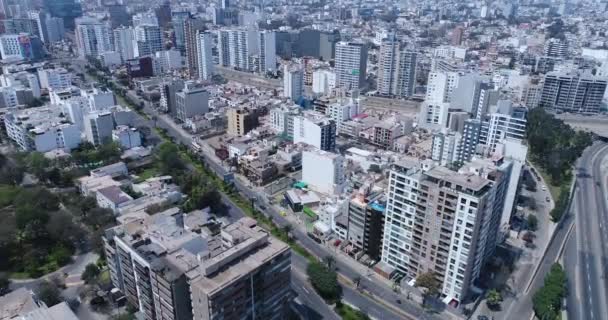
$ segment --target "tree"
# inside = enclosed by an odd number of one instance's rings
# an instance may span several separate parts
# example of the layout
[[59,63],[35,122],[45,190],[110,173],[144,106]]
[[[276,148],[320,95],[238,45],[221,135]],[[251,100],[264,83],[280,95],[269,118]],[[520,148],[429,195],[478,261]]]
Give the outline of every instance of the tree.
[[180,157],[178,148],[172,143],[166,142],[159,145],[155,153],[156,161],[159,171],[163,174],[179,176],[181,172],[185,169],[185,165]]
[[[528,114],[526,133],[530,152],[529,156],[532,161],[542,167],[548,174],[552,184],[559,185],[565,180],[570,177],[571,168],[574,163],[581,155],[584,149],[591,145],[592,141],[592,136],[588,132],[576,131],[562,121],[544,111],[544,108],[536,108],[531,110]],[[540,106],[543,107],[554,107],[552,106]]]
[[329,255],[323,258],[324,263],[326,264],[327,268],[331,270],[334,267],[335,263],[335,258],[333,256]]
[[421,274],[416,278],[415,287],[421,287],[426,289],[423,293],[425,297],[431,297],[436,296],[439,292],[439,283],[436,279],[434,273],[429,271]]
[[338,283],[337,278],[336,272],[328,268],[323,264],[315,261],[309,264],[307,268],[307,274],[312,285],[322,298],[329,302],[333,302],[338,301],[341,295],[341,288]]
[[86,284],[90,284],[91,283],[97,278],[100,273],[100,270],[96,264],[90,263],[85,268],[81,276],[81,280],[83,280]]
[[567,281],[566,275],[562,267],[557,263],[555,263],[545,278],[544,285],[533,295],[533,307],[536,317],[540,319],[556,319],[561,309],[562,301],[566,295]]
[[486,303],[489,308],[493,310],[498,310],[503,299],[502,296],[499,291],[495,290],[497,289],[493,289],[488,292],[487,296]]
[[538,227],[538,219],[535,215],[529,214],[527,217],[527,221],[528,229],[531,231],[536,231]]
[[39,284],[36,290],[36,296],[43,301],[44,301],[47,306],[54,306],[62,301],[59,288],[56,284],[50,281],[46,280]]

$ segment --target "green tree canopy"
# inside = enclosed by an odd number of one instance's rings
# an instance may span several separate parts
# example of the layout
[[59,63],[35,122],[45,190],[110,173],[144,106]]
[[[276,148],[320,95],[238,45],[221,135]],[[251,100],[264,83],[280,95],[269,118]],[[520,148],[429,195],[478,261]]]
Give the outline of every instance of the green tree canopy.
[[310,281],[313,286],[320,296],[326,300],[333,302],[339,300],[341,295],[341,288],[338,283],[337,279],[337,275],[335,271],[328,269],[327,266],[319,262],[313,262],[308,265],[307,269],[307,273]]

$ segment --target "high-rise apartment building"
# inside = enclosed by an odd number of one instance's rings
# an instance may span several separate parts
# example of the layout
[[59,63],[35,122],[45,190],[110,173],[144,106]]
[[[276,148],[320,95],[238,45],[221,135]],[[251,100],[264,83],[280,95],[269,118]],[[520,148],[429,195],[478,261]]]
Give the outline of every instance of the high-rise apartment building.
[[64,20],[60,18],[54,17],[47,15],[45,18],[45,23],[47,28],[48,42],[51,43],[63,40],[65,36]]
[[158,25],[148,24],[140,24],[134,28],[135,38],[136,43],[135,50],[135,56],[137,57],[149,55],[153,54],[164,49],[163,42],[163,38],[162,31]]
[[279,319],[285,318],[288,306],[293,296],[290,289],[290,251],[288,246],[272,237],[251,219],[243,218],[221,229],[218,234],[208,231],[208,213],[201,210],[184,215],[178,208],[172,208],[151,216],[137,211],[122,224],[107,230],[102,238],[113,285],[124,293],[129,303],[137,308],[145,320],[216,319],[248,318]]
[[283,75],[283,88],[284,90],[283,95],[289,98],[296,103],[303,95],[304,85],[304,79],[303,71],[300,65],[285,65]]
[[605,93],[608,82],[608,78],[593,75],[587,72],[550,72],[545,76],[539,104],[540,107],[551,109],[562,112],[579,113],[598,113],[600,110],[601,102]]
[[178,11],[173,11],[171,14],[171,22],[173,27],[174,33],[174,44],[176,49],[185,52],[185,44],[186,40],[185,29],[185,23],[190,17],[190,12],[186,10],[182,10]]
[[498,232],[496,221],[500,221],[502,209],[499,190],[504,190],[501,186],[507,179],[498,171],[479,173],[467,171],[466,166],[458,172],[452,171],[444,167],[434,167],[427,162],[403,161],[394,165],[390,173],[388,196],[382,253],[382,262],[389,265],[408,279],[414,279],[424,272],[432,272],[441,286],[441,295],[447,303],[454,301],[458,302],[465,298],[474,281],[478,278],[481,268],[497,244],[489,235]]
[[214,66],[212,53],[213,43],[213,34],[206,32],[198,32],[196,42],[197,48],[197,52],[198,72],[199,79],[204,80],[211,80],[214,72]]
[[112,40],[112,30],[107,22],[98,20],[90,17],[76,18],[76,27],[75,31],[76,35],[76,39],[79,55],[82,58],[89,56],[97,57],[98,54],[105,52],[114,50],[114,46]]
[[38,25],[36,20],[32,18],[12,18],[10,19],[4,19],[0,20],[0,26],[5,34],[13,34],[26,33],[32,35],[38,36],[41,40],[43,39],[41,30]]
[[200,65],[199,59],[201,54],[198,47],[199,41],[199,33],[204,31],[204,26],[203,20],[190,17],[184,21],[184,28],[186,59],[186,66],[188,70],[188,74],[191,79],[199,79],[201,78],[199,69]]
[[156,17],[157,21],[158,24],[163,28],[164,28],[168,27],[171,21],[172,14],[171,5],[170,1],[164,1],[163,3],[158,6],[160,7],[155,8],[154,13]]
[[82,16],[82,8],[80,3],[75,0],[44,0],[43,2],[46,10],[51,16],[61,18],[64,20],[64,26],[69,29],[74,29],[75,25],[75,18]]
[[124,62],[127,60],[135,58],[135,50],[134,45],[136,45],[135,38],[135,33],[133,27],[126,27],[122,26],[113,30],[114,42],[115,51],[119,53],[122,61]]
[[110,19],[112,28],[116,28],[120,26],[129,26],[131,23],[131,15],[127,11],[127,6],[120,4],[112,4],[106,6]]
[[274,31],[263,30],[265,31],[259,31],[256,36],[257,36],[258,44],[257,48],[259,51],[259,66],[257,72],[264,74],[267,72],[271,72],[272,73],[276,72],[276,67],[277,63],[276,58],[276,35]]
[[387,96],[410,97],[414,94],[416,78],[415,79],[416,69],[416,53],[405,49],[399,41],[390,38],[384,40],[380,48],[378,68],[378,93]]
[[218,52],[220,65],[227,66],[247,71],[250,70],[250,54],[257,51],[252,49],[254,49],[257,43],[255,40],[255,33],[256,32],[242,29],[231,29],[227,30],[222,30],[218,31]]
[[38,30],[37,33],[42,41],[45,43],[48,43],[48,32],[47,28],[46,21],[47,14],[41,11],[29,11],[27,14],[28,18],[33,20],[35,25]]
[[336,86],[348,90],[357,90],[365,87],[368,51],[366,45],[361,43],[345,42],[338,42],[335,47],[335,60]]

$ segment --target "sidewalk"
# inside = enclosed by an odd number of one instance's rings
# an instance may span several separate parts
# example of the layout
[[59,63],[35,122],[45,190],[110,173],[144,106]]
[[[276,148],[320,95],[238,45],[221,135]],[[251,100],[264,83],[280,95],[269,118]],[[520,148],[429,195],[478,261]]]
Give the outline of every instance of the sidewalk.
[[[533,192],[523,189],[521,195],[532,198],[536,202],[537,208],[533,211],[526,207],[525,213],[535,215],[538,220],[538,228],[534,233],[536,237],[534,241],[535,247],[531,249],[526,247],[522,237],[528,231],[524,230],[518,235],[514,232],[511,232],[511,237],[507,238],[503,246],[516,251],[520,250],[519,256],[514,263],[515,268],[502,283],[497,284],[497,288],[502,289],[503,301],[501,305],[501,310],[495,311],[488,309],[484,298],[479,304],[472,315],[471,319],[475,319],[480,315],[492,316],[496,319],[510,319],[511,312],[520,298],[528,294],[527,290],[536,273],[547,250],[551,239],[558,225],[551,220],[550,213],[554,207],[555,203],[548,189],[543,191],[541,185],[547,186],[541,175],[537,183],[537,191]],[[550,201],[546,202],[546,197],[549,197]]]

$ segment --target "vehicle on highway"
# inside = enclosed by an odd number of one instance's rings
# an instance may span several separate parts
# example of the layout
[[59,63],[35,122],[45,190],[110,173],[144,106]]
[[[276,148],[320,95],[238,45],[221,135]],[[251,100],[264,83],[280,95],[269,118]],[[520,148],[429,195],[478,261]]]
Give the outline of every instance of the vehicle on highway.
[[546,202],[550,202],[550,197],[546,197]]

